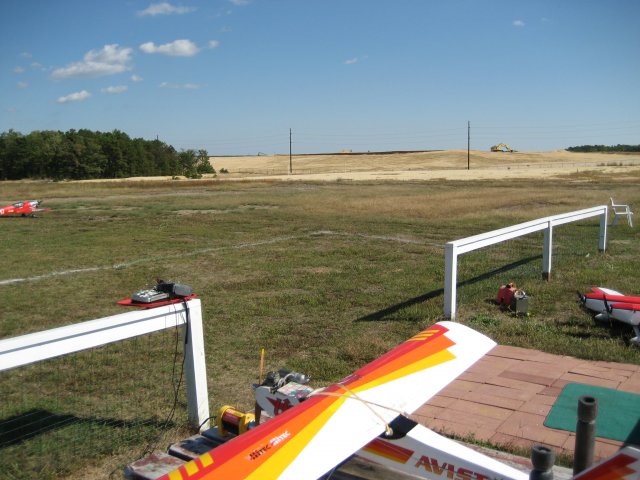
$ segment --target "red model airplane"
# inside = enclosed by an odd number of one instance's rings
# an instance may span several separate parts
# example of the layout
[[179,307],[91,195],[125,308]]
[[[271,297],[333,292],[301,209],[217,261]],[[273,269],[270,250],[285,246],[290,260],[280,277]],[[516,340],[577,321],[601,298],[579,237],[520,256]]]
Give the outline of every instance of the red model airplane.
[[31,200],[27,201],[20,201],[0,208],[0,216],[35,216],[36,213],[41,212],[49,211],[51,209],[40,208],[41,201],[37,200]]

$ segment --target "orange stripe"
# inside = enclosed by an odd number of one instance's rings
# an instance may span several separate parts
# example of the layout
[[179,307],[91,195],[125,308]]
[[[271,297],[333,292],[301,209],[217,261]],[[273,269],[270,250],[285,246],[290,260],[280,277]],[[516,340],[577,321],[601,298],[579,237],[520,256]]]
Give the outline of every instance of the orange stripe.
[[[219,459],[218,468],[206,469],[216,473],[209,478],[247,478],[254,472],[269,472],[268,477],[275,477],[284,470],[306,445],[308,441],[306,437],[311,437],[324,426],[327,420],[338,407],[332,408],[332,404],[345,400],[333,397],[317,397],[316,403],[310,408],[305,410],[304,415],[297,415],[283,423],[278,421],[285,417],[288,411],[281,415],[270,420],[265,426],[277,426],[277,428],[271,428],[249,444],[245,444],[235,454],[232,458]],[[264,465],[273,457],[282,458],[281,452],[292,441],[295,447],[286,449],[287,453],[282,460],[281,471],[277,465],[273,465],[274,471],[269,468],[265,469]],[[268,446],[270,440],[286,433],[290,435],[275,447]],[[223,455],[225,444],[210,452],[214,460],[214,468],[218,457]],[[238,440],[246,440],[252,432],[248,432],[225,445],[230,445]],[[305,432],[304,444],[299,446],[300,441],[294,441]],[[307,427],[311,430],[305,433]],[[310,418],[316,420],[310,422]],[[252,452],[255,458],[252,460]]]
[[637,460],[629,455],[622,453],[615,456],[586,473],[575,478],[582,480],[622,480],[626,476],[634,473],[634,469],[629,466]]
[[[392,360],[382,366],[369,374],[345,383],[351,390],[366,388],[366,384],[379,384],[406,375],[407,369],[412,370],[412,366],[422,365],[427,364],[432,366],[446,361],[440,357],[436,363],[433,363],[434,358],[438,358],[438,354],[454,344],[446,337],[439,337],[432,342],[422,345],[418,348],[412,349],[403,356]],[[452,359],[453,355],[449,353],[447,360]]]
[[377,438],[362,449],[375,455],[380,456],[393,461],[404,464],[410,459],[414,452],[413,451],[379,438]]
[[[274,418],[256,430],[250,431],[208,453],[208,462],[202,461],[202,468],[189,478],[194,480],[211,478],[255,478],[274,477],[282,473],[327,423],[342,404],[346,401],[345,397],[325,397],[312,398]],[[455,357],[447,349],[455,343],[443,335],[447,330],[443,327],[435,326],[422,332],[340,382],[355,393],[359,393],[369,389],[451,360]],[[332,385],[327,391],[348,395],[340,385]],[[176,477],[164,476],[165,480]]]
[[[323,411],[310,422],[310,414],[298,417],[294,422],[289,422],[288,426],[293,425],[298,433],[292,440],[266,460],[264,464],[255,470],[253,475],[247,478],[260,478],[264,472],[281,474],[291,462],[310,442],[326,424],[337,410],[348,399],[349,393],[343,392],[345,396],[334,399],[330,406],[325,406]],[[445,351],[405,367],[405,374],[412,373],[453,358],[449,352]],[[387,379],[381,378],[376,381],[366,383],[357,389],[353,389],[354,394],[360,392],[403,376],[401,371],[397,376],[389,374]]]

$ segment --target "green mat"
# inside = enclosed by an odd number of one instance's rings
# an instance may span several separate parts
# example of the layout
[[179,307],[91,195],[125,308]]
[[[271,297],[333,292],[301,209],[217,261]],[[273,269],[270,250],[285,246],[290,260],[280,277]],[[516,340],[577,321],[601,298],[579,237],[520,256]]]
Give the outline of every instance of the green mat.
[[601,387],[573,383],[566,385],[547,416],[544,423],[547,427],[575,432],[577,421],[577,407],[579,398],[584,395],[597,398],[598,410],[596,421],[596,436],[621,441],[627,444],[640,445],[640,395]]

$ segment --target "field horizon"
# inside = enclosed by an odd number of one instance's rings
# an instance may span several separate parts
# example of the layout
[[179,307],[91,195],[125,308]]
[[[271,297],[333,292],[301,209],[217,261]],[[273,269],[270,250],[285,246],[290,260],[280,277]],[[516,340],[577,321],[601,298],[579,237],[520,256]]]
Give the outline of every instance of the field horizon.
[[629,153],[571,152],[564,150],[544,152],[492,152],[477,150],[454,149],[454,150],[371,152],[315,154],[293,154],[290,161],[289,154],[243,156],[210,156],[210,162],[217,171],[227,171],[220,178],[270,178],[275,179],[333,181],[337,179],[366,180],[427,180],[439,178],[454,180],[496,178],[496,172],[503,178],[538,178],[561,177],[579,172],[592,171],[611,173],[636,174],[640,173],[640,153]]

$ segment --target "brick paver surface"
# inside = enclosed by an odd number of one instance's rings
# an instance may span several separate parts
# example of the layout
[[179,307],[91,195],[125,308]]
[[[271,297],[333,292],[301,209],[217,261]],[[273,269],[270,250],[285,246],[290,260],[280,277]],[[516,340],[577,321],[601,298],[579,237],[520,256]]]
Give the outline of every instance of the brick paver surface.
[[[496,445],[524,447],[528,449],[536,443],[552,447],[558,453],[574,453],[575,433],[544,427],[544,420],[565,385],[569,383],[579,383],[627,391],[640,394],[640,365],[588,361],[515,347],[496,346],[493,350],[413,414],[414,420],[440,433],[474,437]],[[596,461],[610,455],[622,446],[621,442],[597,437],[594,456]]]

